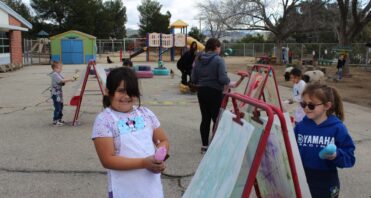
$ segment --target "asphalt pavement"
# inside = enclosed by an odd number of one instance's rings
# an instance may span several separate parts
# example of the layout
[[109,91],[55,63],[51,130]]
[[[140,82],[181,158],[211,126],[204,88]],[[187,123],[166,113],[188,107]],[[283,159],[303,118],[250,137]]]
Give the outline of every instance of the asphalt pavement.
[[[82,104],[78,126],[52,127],[52,120],[53,107],[48,89],[51,79],[46,75],[51,72],[50,65],[28,66],[14,72],[0,73],[0,197],[16,198],[21,197],[54,197],[58,198],[93,197],[107,197],[107,181],[104,169],[99,162],[91,137],[92,125],[96,116],[102,109],[102,97],[96,79],[90,74]],[[166,67],[174,70],[176,76],[157,76],[153,78],[140,80],[140,86],[142,93],[142,104],[152,110],[158,117],[170,140],[170,157],[167,162],[167,168],[162,177],[166,197],[171,198],[181,197],[192,177],[202,157],[200,150],[201,143],[199,131],[199,125],[201,118],[196,94],[181,94],[178,88],[180,80],[180,73],[176,70],[175,63],[165,63]],[[371,135],[370,131],[371,121],[371,109],[350,103],[345,103],[345,123],[356,143],[356,164],[354,168],[340,170],[341,184],[341,190],[340,197],[371,198],[371,174],[370,161]],[[68,105],[70,98],[78,92],[79,83],[76,81],[63,87],[64,91],[64,121],[72,122],[76,107]],[[72,77],[76,70],[82,71],[87,65],[64,65],[62,73],[67,77]],[[283,100],[290,97],[290,88],[279,87],[280,93]],[[236,91],[242,92],[246,79]],[[230,78],[237,80],[238,76],[229,73]],[[292,111],[293,107],[285,105],[287,111]],[[155,63],[141,63],[156,66]]]

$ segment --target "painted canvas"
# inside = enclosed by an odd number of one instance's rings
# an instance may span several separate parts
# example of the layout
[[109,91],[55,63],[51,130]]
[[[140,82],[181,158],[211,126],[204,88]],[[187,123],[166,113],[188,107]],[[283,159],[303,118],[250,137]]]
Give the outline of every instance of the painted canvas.
[[[260,191],[262,197],[282,198],[289,197],[295,197],[295,192],[292,175],[290,169],[288,158],[286,151],[280,123],[278,118],[275,115],[274,123],[269,137],[264,155],[258,172],[257,179]],[[306,198],[311,197],[305,175],[299,151],[297,146],[293,129],[288,113],[285,113],[285,118],[288,129],[291,148],[292,150],[301,190],[302,196]],[[266,118],[262,118],[265,126],[267,120]]]
[[[254,69],[251,73],[250,78],[248,82],[247,86],[245,90],[244,95],[254,98],[258,99],[261,94],[261,90],[262,90],[264,84],[265,74],[255,70]],[[251,105],[245,103],[242,103],[238,106],[240,106],[241,110],[247,112],[251,112],[253,109]]]
[[[281,107],[281,103],[278,91],[276,88],[276,83],[273,68],[263,67],[259,67],[261,68],[254,68],[251,73],[250,78],[250,79],[245,90],[244,95],[257,99],[259,99],[263,100],[267,103],[272,104],[280,108]],[[254,109],[249,105],[241,104],[243,105],[239,105],[244,108],[242,110],[246,112],[250,112]]]
[[267,78],[268,78],[263,90],[264,96],[264,101],[277,107],[278,107],[282,106],[279,104],[281,103],[278,92],[276,88],[276,82],[272,70],[268,71],[267,70],[268,75]]
[[219,123],[216,133],[211,143],[207,152],[204,156],[196,172],[182,198],[221,198],[232,197],[232,193],[237,180],[248,144],[254,128],[253,126],[244,120],[242,120],[243,124],[241,125],[233,121],[232,118],[236,116],[229,111],[223,111]]

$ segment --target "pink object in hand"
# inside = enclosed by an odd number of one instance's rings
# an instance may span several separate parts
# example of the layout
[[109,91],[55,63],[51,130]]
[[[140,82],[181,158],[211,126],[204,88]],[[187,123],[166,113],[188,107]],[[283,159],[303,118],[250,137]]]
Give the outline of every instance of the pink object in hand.
[[163,147],[158,148],[156,151],[154,156],[155,160],[162,161],[165,159],[167,152],[167,151],[166,147],[162,146]]

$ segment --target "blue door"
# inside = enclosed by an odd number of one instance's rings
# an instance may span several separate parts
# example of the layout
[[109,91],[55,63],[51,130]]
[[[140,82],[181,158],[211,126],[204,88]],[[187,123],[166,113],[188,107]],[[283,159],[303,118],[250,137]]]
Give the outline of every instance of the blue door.
[[84,64],[83,47],[83,42],[82,40],[74,39],[63,39],[61,40],[62,54],[62,63],[65,64]]

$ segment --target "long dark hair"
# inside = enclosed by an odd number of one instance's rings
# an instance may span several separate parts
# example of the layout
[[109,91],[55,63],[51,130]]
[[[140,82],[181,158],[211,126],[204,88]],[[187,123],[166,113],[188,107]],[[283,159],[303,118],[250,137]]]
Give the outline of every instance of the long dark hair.
[[124,81],[124,87],[128,96],[133,97],[137,97],[138,99],[139,105],[140,107],[140,92],[138,84],[138,80],[136,75],[134,71],[130,68],[126,67],[121,67],[113,69],[109,74],[108,74],[106,83],[106,87],[108,91],[107,95],[103,96],[103,105],[105,108],[110,106],[111,104],[111,100],[122,81]]
[[319,100],[324,104],[328,102],[331,102],[332,104],[331,108],[326,112],[327,116],[334,114],[341,120],[344,121],[344,116],[343,103],[341,97],[336,89],[332,87],[330,87],[324,84],[319,83],[316,83],[312,84],[308,84],[302,93],[302,96],[307,95],[311,98],[313,97]]
[[[194,55],[197,50],[197,42],[193,41],[190,46],[190,49],[189,50],[192,55]],[[194,46],[196,47],[193,47]]]

